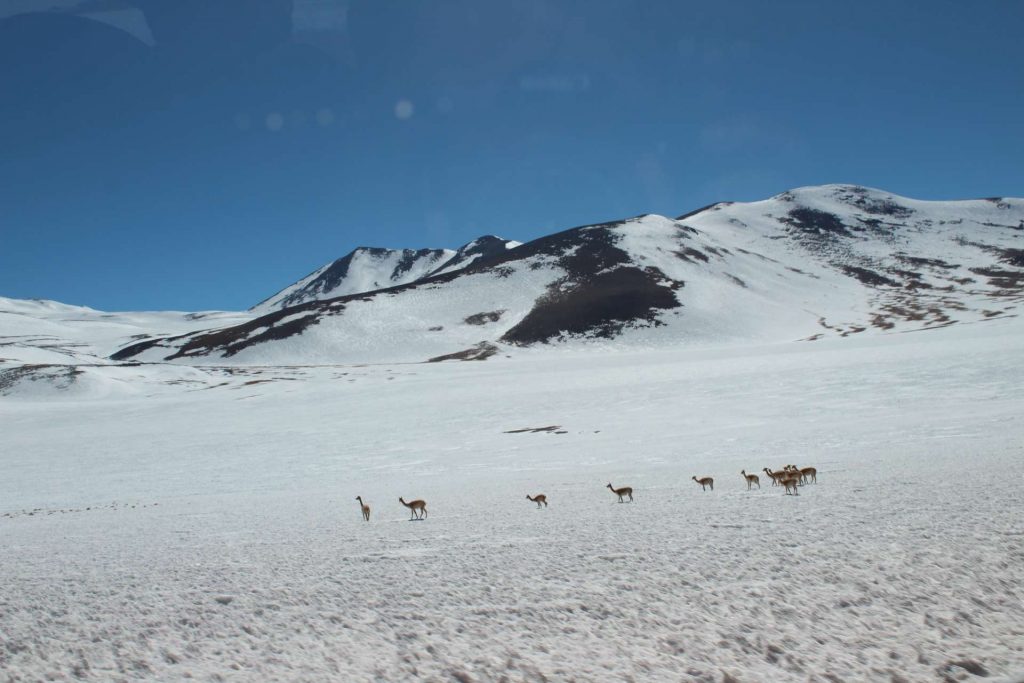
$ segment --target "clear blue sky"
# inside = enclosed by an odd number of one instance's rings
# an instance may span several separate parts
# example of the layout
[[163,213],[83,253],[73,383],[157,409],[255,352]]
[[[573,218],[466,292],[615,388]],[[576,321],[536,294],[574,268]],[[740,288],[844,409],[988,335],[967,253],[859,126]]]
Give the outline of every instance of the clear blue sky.
[[[245,308],[356,246],[455,247],[485,232],[523,241],[571,226],[649,212],[675,215],[718,200],[757,200],[795,186],[836,182],[859,183],[914,197],[939,199],[1024,194],[1024,3],[1015,0],[822,2],[598,0],[10,0],[0,18],[0,296],[50,298],[109,310]],[[41,16],[16,13],[48,6],[60,10]]]

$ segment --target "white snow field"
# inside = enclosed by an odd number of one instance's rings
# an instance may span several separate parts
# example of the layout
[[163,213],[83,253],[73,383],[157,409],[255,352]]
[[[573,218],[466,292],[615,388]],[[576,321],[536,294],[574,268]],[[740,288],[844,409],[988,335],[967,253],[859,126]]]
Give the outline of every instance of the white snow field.
[[[246,368],[157,366],[91,367],[92,374],[137,372],[131,393],[88,382],[72,393],[40,386],[0,398],[0,680],[179,681],[958,681],[1020,676],[1024,669],[1024,339],[1020,322],[1009,318],[924,331],[715,348],[525,350],[483,362]],[[819,480],[790,497],[761,477],[762,489],[748,492],[740,473],[789,464],[816,466]],[[398,497],[426,499],[430,517],[413,523]],[[634,487],[635,504],[617,504],[607,485]],[[361,521],[356,494],[373,506],[371,523]],[[538,510],[524,495],[546,493],[551,507]],[[715,477],[714,491],[702,492],[693,475]],[[507,432],[555,426],[550,432]]]
[[108,356],[128,341],[166,334],[182,334],[201,328],[215,328],[239,324],[252,319],[252,314],[236,312],[207,311],[194,313],[176,312],[105,312],[82,306],[69,305],[54,301],[13,299],[0,296],[0,370],[6,365],[35,364],[111,364]]

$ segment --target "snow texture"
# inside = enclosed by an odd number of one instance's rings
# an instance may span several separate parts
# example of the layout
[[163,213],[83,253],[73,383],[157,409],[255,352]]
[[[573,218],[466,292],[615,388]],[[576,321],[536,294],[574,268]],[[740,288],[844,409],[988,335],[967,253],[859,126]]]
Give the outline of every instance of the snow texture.
[[[956,681],[1019,675],[1024,665],[1021,386],[1024,381],[1024,337],[1016,320],[1008,319],[909,334],[834,338],[818,342],[665,350],[596,349],[500,356],[484,363],[294,367],[100,366],[88,373],[139,372],[130,395],[89,390],[0,397],[3,447],[0,451],[0,677],[4,680],[435,680]],[[740,474],[791,463],[816,466],[819,480],[788,497],[766,480],[749,493]],[[426,499],[430,517],[413,523],[397,497]],[[636,503],[617,505],[607,483],[633,486]],[[551,506],[538,510],[524,495],[546,492]],[[373,506],[371,523],[361,521],[356,494]],[[702,492],[693,475],[715,477],[715,491]]]

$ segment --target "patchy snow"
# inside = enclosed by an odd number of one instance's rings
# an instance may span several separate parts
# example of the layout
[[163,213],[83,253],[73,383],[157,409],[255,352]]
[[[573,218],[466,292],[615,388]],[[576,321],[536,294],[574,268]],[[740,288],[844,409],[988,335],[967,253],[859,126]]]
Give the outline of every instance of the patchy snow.
[[[7,680],[434,680],[957,681],[1019,676],[1024,669],[1022,489],[1024,340],[1018,320],[1006,319],[924,332],[825,339],[818,342],[638,351],[622,346],[529,349],[483,363],[297,367],[96,366],[86,370],[99,376],[135,372],[133,396],[92,388],[0,397],[0,586],[0,667]],[[748,492],[740,473],[789,464],[816,466],[819,480],[788,497],[762,477],[762,488]],[[426,499],[429,519],[411,524],[397,497]],[[636,503],[620,505],[604,486],[633,486]],[[716,489],[705,493],[689,477],[713,475]],[[361,522],[356,494],[372,505],[372,522]],[[524,495],[545,492],[551,507],[538,510]],[[507,433],[555,425],[550,431]]]
[[457,251],[445,249],[402,250],[360,247],[342,258],[322,267],[260,303],[251,309],[254,313],[262,314],[311,301],[322,300],[397,286],[421,279],[455,256]]
[[[367,300],[357,299],[346,303],[344,314],[325,317],[286,344],[265,343],[246,348],[230,358],[218,360],[233,365],[287,364],[294,361],[296,350],[306,363],[336,363],[339,358],[338,348],[346,349],[343,355],[347,360],[369,363],[395,361],[397,349],[415,350],[415,355],[406,353],[406,359],[417,361],[466,349],[484,340],[498,336],[528,312],[553,276],[551,267],[537,269],[523,268],[517,272],[513,289],[507,281],[484,274],[469,274],[445,286],[424,284],[399,296],[381,295]],[[498,321],[480,324],[467,323],[467,319],[478,313],[501,312]],[[152,360],[162,359],[167,350],[153,349]],[[197,359],[197,362],[210,363],[210,359]]]
[[514,248],[522,244],[492,235],[486,235],[469,242],[456,250],[444,249],[405,249],[401,250],[367,247],[357,248],[345,256],[320,268],[250,309],[255,313],[262,314],[305,303],[369,292],[416,282],[428,277],[454,272],[465,268],[479,260]]
[[[828,185],[794,190],[760,202],[721,204],[675,219],[652,215],[560,232],[510,249],[507,241],[489,235],[458,250],[456,271],[437,270],[394,289],[365,292],[383,284],[377,275],[392,268],[397,252],[375,250],[386,265],[360,268],[352,255],[337,288],[322,277],[302,286],[302,301],[354,293],[328,306],[313,301],[300,309],[304,324],[287,327],[278,318],[268,319],[266,334],[255,337],[248,328],[215,336],[195,334],[140,347],[128,357],[151,361],[177,358],[189,363],[416,362],[479,344],[527,346],[540,343],[579,348],[610,339],[629,348],[740,345],[868,334],[891,334],[1017,317],[1024,298],[1024,200],[1010,198],[946,202],[919,201],[853,185]],[[488,325],[473,324],[477,317],[500,311],[502,316]],[[485,248],[489,256],[475,258],[476,248]]]
[[520,246],[522,243],[491,235],[479,238],[468,243],[459,249],[454,256],[441,267],[434,271],[430,275],[439,275],[454,272],[467,267],[479,261]]

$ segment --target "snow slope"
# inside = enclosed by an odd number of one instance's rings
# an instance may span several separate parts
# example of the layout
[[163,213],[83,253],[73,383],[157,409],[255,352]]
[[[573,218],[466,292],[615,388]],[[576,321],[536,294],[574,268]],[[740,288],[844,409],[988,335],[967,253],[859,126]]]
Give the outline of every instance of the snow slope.
[[503,254],[508,250],[518,247],[522,243],[512,240],[508,240],[492,235],[486,235],[470,242],[459,248],[453,257],[438,269],[430,273],[430,275],[437,275],[449,273],[465,268],[478,261],[492,258]]
[[131,312],[111,313],[44,300],[22,300],[0,297],[0,365],[25,363],[40,364],[110,363],[109,356],[123,346],[142,339],[193,332],[199,329],[232,326],[251,319],[252,315],[245,313],[211,311],[194,313],[172,312]]
[[[1024,673],[1024,613],[1021,467],[1024,456],[1019,388],[1024,382],[1024,339],[1018,318],[913,333],[832,337],[815,342],[609,352],[579,347],[495,357],[485,363],[296,367],[137,366],[136,371],[208,373],[211,382],[170,386],[145,397],[95,393],[0,397],[0,586],[0,669],[3,680],[409,680],[978,681]],[[791,463],[817,466],[819,482],[790,497],[766,484],[748,493],[739,473]],[[426,499],[429,519],[412,523],[397,497]],[[634,486],[636,503],[617,505],[607,484]],[[551,507],[537,510],[524,494],[546,492]],[[356,494],[374,507],[370,524],[361,522]],[[704,493],[689,477],[713,475],[716,489]]]
[[568,348],[611,340],[626,348],[763,343],[866,333],[894,333],[1017,316],[1024,292],[1024,199],[998,199],[946,202],[917,201],[858,186],[832,185],[797,189],[760,202],[716,205],[675,219],[652,215],[563,231],[477,260],[457,270],[424,277],[400,286],[305,303],[275,311],[231,329],[144,341],[118,352],[119,359],[232,365],[355,362],[413,362],[456,354],[515,353],[526,347],[553,345]]
[[360,247],[345,256],[315,271],[252,308],[252,312],[263,314],[304,303],[367,292],[412,283],[431,275],[452,272],[465,267],[481,258],[489,257],[515,247],[519,243],[488,235],[472,241],[456,250],[442,249],[397,250],[380,248]]
[[370,291],[403,284],[420,279],[450,260],[456,252],[446,249],[397,250],[380,248],[360,247],[343,257],[322,267],[250,309],[256,313],[266,313],[307,302]]

